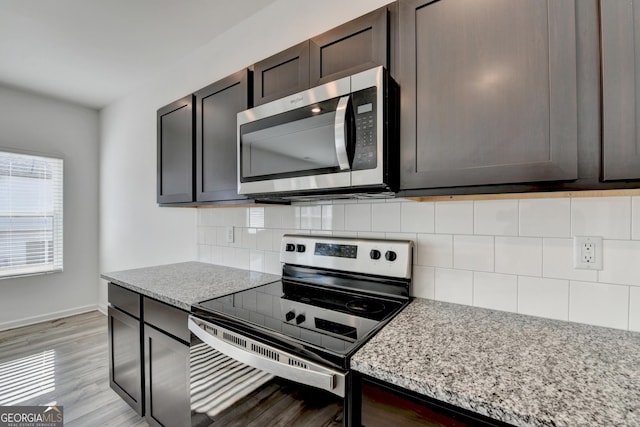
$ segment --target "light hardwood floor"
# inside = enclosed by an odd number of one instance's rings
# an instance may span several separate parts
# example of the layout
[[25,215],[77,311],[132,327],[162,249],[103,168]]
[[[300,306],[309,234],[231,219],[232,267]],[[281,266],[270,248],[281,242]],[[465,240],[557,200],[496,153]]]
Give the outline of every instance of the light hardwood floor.
[[100,427],[147,426],[146,422],[140,417],[108,386],[108,357],[107,318],[102,313],[95,311],[74,316],[0,332],[0,405],[42,405],[55,404],[64,406],[64,425],[70,427]]

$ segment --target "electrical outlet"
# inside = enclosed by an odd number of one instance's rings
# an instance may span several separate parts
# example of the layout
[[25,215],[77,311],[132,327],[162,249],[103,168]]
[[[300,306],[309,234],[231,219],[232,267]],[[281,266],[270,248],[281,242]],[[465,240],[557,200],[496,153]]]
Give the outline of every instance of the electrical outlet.
[[581,269],[602,270],[603,260],[603,248],[602,237],[594,236],[574,236],[574,268]]
[[226,242],[229,243],[233,243],[234,241],[234,228],[233,226],[230,226],[226,227]]

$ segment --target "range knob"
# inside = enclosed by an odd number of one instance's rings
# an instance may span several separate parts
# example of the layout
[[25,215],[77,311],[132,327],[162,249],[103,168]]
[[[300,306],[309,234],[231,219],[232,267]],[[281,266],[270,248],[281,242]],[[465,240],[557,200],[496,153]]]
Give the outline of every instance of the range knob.
[[285,247],[285,251],[290,252],[294,252],[296,248],[294,244],[288,243]]
[[388,261],[395,261],[397,257],[397,254],[393,251],[387,251],[385,254],[385,259]]
[[302,323],[306,320],[306,318],[304,314],[299,314],[296,318],[296,324],[298,324],[298,325]]
[[370,258],[374,260],[377,260],[381,258],[381,254],[379,250],[375,249],[372,249],[370,252]]
[[297,252],[301,253],[305,252],[306,248],[305,245],[301,244],[298,244],[296,250],[297,248]]
[[295,315],[294,311],[288,311],[285,315],[286,322],[287,321],[291,321],[295,316]]

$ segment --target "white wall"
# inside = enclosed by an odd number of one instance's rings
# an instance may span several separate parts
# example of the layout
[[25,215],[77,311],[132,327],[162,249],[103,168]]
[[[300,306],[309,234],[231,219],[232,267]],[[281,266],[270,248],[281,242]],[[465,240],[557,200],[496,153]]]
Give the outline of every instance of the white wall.
[[98,111],[6,87],[0,86],[0,147],[60,156],[64,157],[64,271],[60,273],[0,280],[0,330],[95,309],[97,300],[96,279],[98,272]]
[[[188,260],[197,259],[196,230],[196,210],[184,208],[158,208],[156,202],[156,112],[158,108],[184,96],[275,53],[375,9],[389,2],[385,0],[328,0],[320,2],[301,2],[297,0],[279,0],[196,51],[190,53],[169,69],[159,71],[158,76],[150,76],[150,82],[138,91],[102,110],[100,116],[101,129],[100,140],[100,271],[104,272]],[[99,305],[104,308],[106,304],[106,282],[99,281]]]
[[[283,233],[293,233],[411,240],[415,242],[413,296],[577,322],[640,331],[640,196],[558,198],[430,202],[416,202],[399,199],[379,203],[338,201],[307,205],[222,209],[198,209],[199,257],[201,261],[278,274],[281,270],[278,253]],[[578,270],[573,268],[573,235],[603,236],[604,240],[603,271]],[[232,244],[225,243],[226,226],[236,226],[236,241]]]

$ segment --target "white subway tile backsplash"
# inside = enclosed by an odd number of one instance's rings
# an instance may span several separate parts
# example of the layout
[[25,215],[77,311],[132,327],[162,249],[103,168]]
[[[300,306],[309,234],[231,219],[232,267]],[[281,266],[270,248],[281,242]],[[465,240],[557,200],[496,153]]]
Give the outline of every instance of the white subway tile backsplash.
[[630,292],[629,296],[630,300],[629,305],[629,324],[628,326],[629,330],[640,332],[640,287],[629,287]]
[[264,272],[266,273],[279,275],[282,274],[282,265],[280,262],[280,256],[279,252],[275,252],[265,251],[264,264]]
[[322,227],[322,205],[314,205],[310,206],[299,206],[300,216],[300,228],[310,230],[320,230]]
[[632,198],[632,239],[636,240],[640,240],[640,196],[636,196]]
[[219,246],[210,246],[211,248],[211,263],[222,265],[224,265],[224,263],[223,248]]
[[264,228],[265,224],[265,207],[254,207],[248,209],[248,213],[249,227],[254,228]]
[[468,305],[472,305],[473,297],[473,273],[470,271],[436,268],[435,271],[435,290],[434,297],[436,300]]
[[453,202],[439,202],[435,203],[435,229],[436,233],[453,234],[473,234],[473,215],[474,205],[472,201],[457,201]]
[[620,240],[603,240],[603,270],[599,272],[599,282],[618,284],[626,284],[636,286],[640,286],[640,241]]
[[401,203],[384,203],[380,204],[371,204],[371,227],[372,231],[385,232],[397,232],[401,231]]
[[217,243],[217,236],[218,230],[222,227],[206,227],[204,230],[204,243],[210,245],[216,245]]
[[520,237],[507,237],[495,236],[495,271],[501,273],[534,276],[542,276],[542,238]]
[[290,229],[300,229],[299,206],[274,206],[265,208],[265,228]]
[[280,250],[280,245],[274,248],[273,245],[273,230],[267,229],[256,229],[256,249],[264,251],[265,250],[271,251],[272,250]]
[[211,249],[212,247],[208,245],[200,244],[198,246],[198,259],[200,262],[211,263],[212,261]]
[[434,299],[435,295],[435,270],[433,267],[429,267],[414,265],[413,270],[411,295],[417,297],[430,299]]
[[494,236],[477,236],[453,235],[453,267],[456,269],[481,271],[490,272],[494,270]]
[[[279,252],[283,234],[304,234],[410,240],[415,241],[412,292],[415,296],[560,319],[640,331],[640,268],[636,268],[640,255],[640,196],[609,197],[420,202],[404,199],[382,200],[341,200],[312,203],[296,203],[290,206],[239,207],[219,209],[197,209],[197,255],[201,261],[281,275]],[[604,236],[603,271],[579,270],[573,268],[573,244],[572,235]],[[234,225],[236,237],[234,244],[226,243],[226,229]]]
[[371,204],[349,204],[345,206],[345,226],[346,230],[355,231],[371,231]]
[[493,235],[518,236],[518,200],[489,200],[487,201],[476,201],[474,204],[474,233],[478,235]]
[[251,249],[256,249],[257,245],[257,228],[244,228],[236,230],[238,232],[242,232],[242,248]]
[[433,233],[435,229],[435,204],[431,202],[405,202],[401,204],[401,231],[404,232],[427,233]]
[[450,268],[453,266],[453,236],[449,235],[431,234],[418,234],[417,241],[418,250],[417,251],[417,265],[428,266]]
[[574,268],[573,239],[569,238],[543,238],[543,276],[549,278],[569,279],[573,280],[597,282],[598,278],[598,273],[594,270],[583,270]]
[[519,276],[518,279],[518,313],[561,320],[568,320],[569,284],[568,280],[551,279]]
[[322,230],[336,230],[341,231],[345,229],[345,205],[335,205],[322,205]]
[[601,197],[599,198],[575,198],[571,200],[571,214],[572,236],[581,235],[601,236],[606,239],[630,239],[631,235],[631,197]]
[[547,199],[528,199],[520,200],[519,205],[519,236],[542,237],[571,237],[571,201],[567,198],[549,198]]
[[517,312],[517,276],[493,273],[474,272],[473,293],[473,305],[475,306],[498,310],[513,312]]
[[627,329],[628,324],[629,294],[629,288],[625,286],[598,283],[580,282],[572,281],[570,284],[570,293],[569,320],[571,321],[621,329]]
[[359,238],[372,239],[384,239],[385,237],[385,233],[381,232],[357,232],[357,237]]
[[265,256],[265,252],[260,250],[250,250],[250,262],[249,269],[253,271],[263,272],[264,270]]

